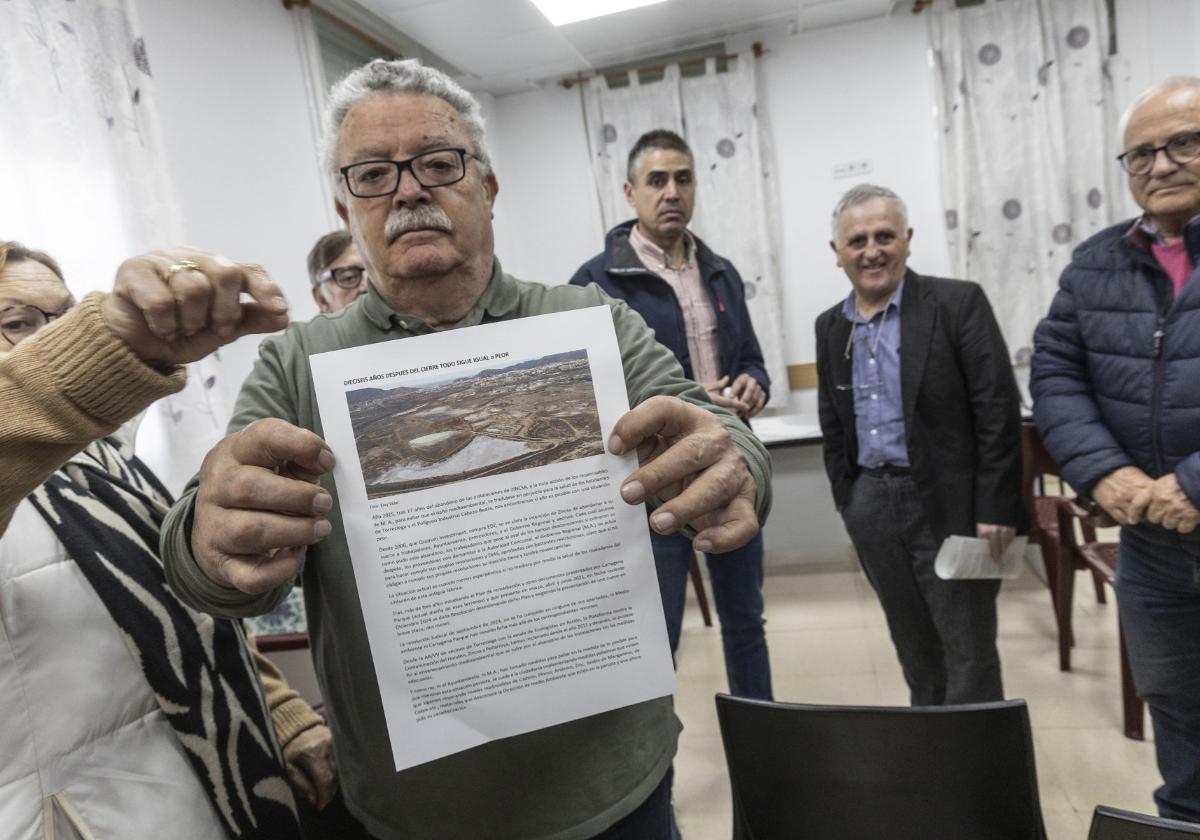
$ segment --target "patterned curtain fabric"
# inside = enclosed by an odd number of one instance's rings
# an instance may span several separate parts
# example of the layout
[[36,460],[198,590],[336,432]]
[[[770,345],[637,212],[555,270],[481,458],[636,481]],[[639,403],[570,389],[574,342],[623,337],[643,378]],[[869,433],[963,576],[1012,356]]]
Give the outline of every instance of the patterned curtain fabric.
[[[628,71],[628,87],[609,89],[604,78],[598,77],[585,82],[583,94],[585,123],[604,232],[633,216],[633,211],[623,193],[628,154],[637,138],[647,131],[659,128],[671,130],[685,137],[678,65],[668,65],[661,81],[644,85],[640,84],[637,71]],[[709,243],[719,252],[722,245]]]
[[1077,244],[1115,220],[1122,188],[1115,150],[1116,115],[1109,66],[1110,23],[1104,0],[991,0],[980,6],[956,9],[948,2],[936,3],[929,18],[931,46],[938,83],[944,204],[951,253],[958,276],[978,282],[985,288],[1016,364],[1028,365],[1034,328],[1048,308],[1060,274]]
[[777,248],[777,199],[774,172],[760,129],[755,60],[748,55],[740,57],[725,73],[716,73],[715,59],[709,59],[704,76],[681,78],[677,64],[668,66],[661,82],[639,85],[636,72],[630,72],[630,86],[610,90],[602,76],[585,82],[584,112],[593,170],[605,231],[634,215],[623,193],[628,152],[641,134],[655,128],[669,128],[685,137],[696,157],[697,201],[691,229],[715,251],[732,262],[744,280],[747,302],[772,384],[771,406],[786,407],[788,400]]
[[[0,138],[0,239],[15,239],[55,256],[64,268],[68,285],[78,297],[89,290],[110,290],[118,263],[135,253],[181,244],[183,228],[168,171],[154,104],[155,87],[147,45],[141,36],[132,0],[6,0],[0,4],[0,110],[4,115]],[[173,491],[178,491],[220,434],[231,409],[218,356],[190,366],[188,387],[150,411],[139,452]]]

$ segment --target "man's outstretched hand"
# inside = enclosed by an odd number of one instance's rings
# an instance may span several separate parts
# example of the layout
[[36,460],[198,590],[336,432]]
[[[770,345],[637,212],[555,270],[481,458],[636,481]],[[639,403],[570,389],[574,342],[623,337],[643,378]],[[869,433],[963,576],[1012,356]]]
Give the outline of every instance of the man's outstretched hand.
[[607,447],[614,455],[636,450],[641,466],[622,484],[621,495],[628,504],[639,504],[654,496],[664,501],[649,518],[652,528],[667,535],[689,525],[698,532],[692,544],[699,552],[716,553],[731,551],[748,543],[760,529],[755,507],[757,491],[746,462],[723,423],[710,412],[673,397],[660,396],[649,399],[624,415],[615,425]]
[[197,565],[213,582],[251,594],[263,593],[295,579],[307,546],[325,538],[332,528],[325,516],[332,508],[333,498],[316,481],[334,466],[334,456],[323,440],[314,433],[276,418],[263,418],[224,438],[206,457],[201,468],[190,543]]

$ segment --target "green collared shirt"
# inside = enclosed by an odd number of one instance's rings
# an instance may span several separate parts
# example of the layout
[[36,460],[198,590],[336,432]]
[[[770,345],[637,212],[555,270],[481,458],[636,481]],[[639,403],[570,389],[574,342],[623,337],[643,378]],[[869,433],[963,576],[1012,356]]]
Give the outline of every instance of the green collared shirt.
[[[313,660],[333,731],[341,784],[351,809],[380,840],[405,840],[489,837],[517,840],[583,840],[599,833],[638,807],[661,781],[674,755],[680,724],[673,714],[671,697],[654,700],[494,742],[396,773],[333,479],[327,474],[321,484],[333,495],[332,534],[309,550],[302,574]],[[595,287],[547,286],[523,282],[503,273],[497,260],[489,286],[471,311],[453,328],[605,304],[611,307],[631,406],[659,394],[677,396],[719,414],[747,461],[758,488],[758,512],[763,520],[770,505],[769,461],[764,447],[732,414],[711,405],[701,387],[686,378],[672,353],[658,343],[639,315]],[[393,312],[371,285],[367,294],[340,313],[292,325],[284,334],[262,341],[259,359],[239,395],[228,431],[233,433],[259,418],[276,417],[322,434],[308,358],[311,354],[404,338],[434,331],[418,317]],[[190,521],[197,479],[193,480],[164,523],[162,545],[170,585],[185,602],[217,615],[244,616],[267,613],[287,594],[290,584],[256,597],[223,587],[203,575],[190,552]],[[401,360],[404,346],[397,341],[395,351]]]

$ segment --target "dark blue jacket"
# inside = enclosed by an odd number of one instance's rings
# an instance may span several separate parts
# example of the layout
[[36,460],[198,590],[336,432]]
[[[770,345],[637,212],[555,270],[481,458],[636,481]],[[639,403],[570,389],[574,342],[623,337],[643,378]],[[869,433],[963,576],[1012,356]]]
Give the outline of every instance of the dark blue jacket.
[[[642,316],[659,341],[673,352],[681,364],[688,378],[695,379],[690,359],[682,311],[671,287],[656,274],[643,265],[629,241],[629,234],[635,222],[631,220],[615,227],[607,234],[605,251],[583,264],[569,282],[581,286],[594,282],[610,296],[626,301],[630,307]],[[743,281],[732,264],[713,253],[702,241],[695,237],[699,269],[716,317],[721,375],[728,375],[731,381],[744,372],[749,374],[769,393],[770,380],[766,372],[761,351],[746,307]]]
[[[1080,245],[1063,274],[1049,313],[1035,331],[1031,381],[1035,420],[1048,449],[1074,490],[1087,495],[1103,477],[1122,466],[1135,465],[1154,478],[1173,472],[1190,502],[1200,507],[1200,282],[1194,273],[1178,297],[1150,249],[1147,235],[1126,221],[1098,233]],[[1200,221],[1194,219],[1184,230],[1185,242],[1194,264],[1200,264]]]

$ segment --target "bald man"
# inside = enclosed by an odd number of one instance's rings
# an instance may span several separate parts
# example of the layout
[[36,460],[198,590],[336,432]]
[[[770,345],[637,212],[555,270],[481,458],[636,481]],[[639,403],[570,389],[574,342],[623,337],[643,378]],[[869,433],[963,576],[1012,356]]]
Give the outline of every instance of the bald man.
[[1195,279],[1200,246],[1200,78],[1173,78],[1149,90],[1136,101],[1123,122],[1123,151],[1118,158],[1142,215],[1101,232],[1079,246],[1064,273],[1049,313],[1036,330],[1031,384],[1036,422],[1049,450],[1074,490],[1091,497],[1121,526],[1117,596],[1136,688],[1151,710],[1159,768],[1165,783],[1154,793],[1161,815],[1200,823],[1200,531],[1200,328],[1200,282]]

